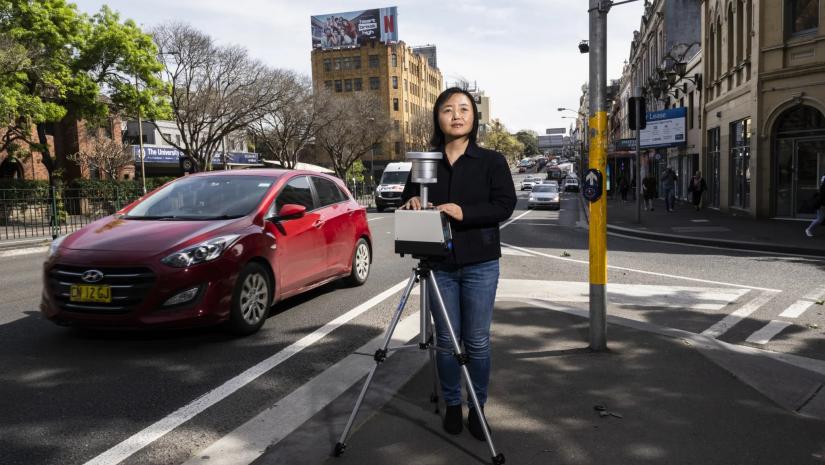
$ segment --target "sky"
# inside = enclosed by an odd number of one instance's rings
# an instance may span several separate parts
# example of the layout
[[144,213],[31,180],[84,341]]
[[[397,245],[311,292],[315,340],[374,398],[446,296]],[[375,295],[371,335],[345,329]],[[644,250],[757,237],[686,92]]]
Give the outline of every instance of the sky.
[[[580,40],[588,39],[588,0],[517,0],[499,1],[435,0],[363,1],[277,0],[108,0],[106,4],[126,18],[133,19],[146,30],[165,22],[182,20],[209,34],[219,43],[243,46],[255,57],[272,66],[294,70],[308,76],[311,72],[311,39],[310,16],[330,13],[398,6],[398,38],[409,45],[433,44],[437,46],[438,64],[446,82],[464,79],[476,83],[491,99],[491,117],[499,119],[512,132],[529,128],[543,135],[546,128],[570,127],[574,113],[557,111],[558,107],[577,108],[582,86],[588,79],[588,55],[579,53],[577,46]],[[640,26],[643,1],[612,7],[608,17],[608,79],[620,78],[624,60],[628,59],[633,32]],[[98,0],[74,0],[81,12],[93,14],[105,3]]]

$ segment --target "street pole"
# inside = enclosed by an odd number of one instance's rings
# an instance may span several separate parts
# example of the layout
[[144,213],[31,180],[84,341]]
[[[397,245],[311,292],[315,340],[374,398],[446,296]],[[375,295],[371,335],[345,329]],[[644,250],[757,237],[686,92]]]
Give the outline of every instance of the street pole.
[[[599,170],[606,180],[607,127],[606,99],[606,43],[607,15],[611,2],[600,0],[589,0],[589,7],[589,116],[589,168]],[[601,183],[602,194],[596,201],[590,203],[589,246],[589,269],[590,291],[589,308],[590,326],[589,331],[591,351],[606,351],[606,297],[607,265],[606,222],[607,216],[605,183]]]
[[641,111],[645,111],[641,107],[641,103],[640,99],[641,95],[641,91],[640,87],[635,87],[634,92],[635,118],[635,126],[636,152],[635,156],[636,186],[636,207],[635,220],[637,224],[641,224],[641,201],[642,203],[641,160],[640,130],[641,122]]
[[139,128],[139,144],[140,160],[141,170],[142,190],[144,195],[147,193],[145,177],[145,155],[143,137],[142,123],[141,112],[141,108],[139,95],[138,80],[137,75],[135,78],[135,88],[138,95],[137,116]]

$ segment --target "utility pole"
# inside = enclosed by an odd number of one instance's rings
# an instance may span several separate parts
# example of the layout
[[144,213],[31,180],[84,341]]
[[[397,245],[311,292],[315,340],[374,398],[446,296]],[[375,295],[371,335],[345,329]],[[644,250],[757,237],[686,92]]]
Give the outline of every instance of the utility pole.
[[145,170],[145,154],[143,136],[143,132],[141,112],[141,103],[139,100],[138,76],[135,76],[135,89],[138,96],[137,115],[139,130],[139,141],[140,161],[141,171],[142,191],[144,196],[147,192],[145,177],[146,177]]
[[[601,0],[589,0],[589,7],[589,117],[589,168],[597,170],[606,178],[607,138],[606,87],[606,58],[607,46],[606,42],[607,16],[612,2]],[[590,326],[589,331],[591,351],[606,351],[606,328],[607,236],[606,222],[607,216],[605,184],[601,183],[601,195],[590,203],[589,246],[589,273],[590,289],[589,308]]]
[[641,224],[642,181],[641,176],[641,149],[640,136],[642,117],[642,112],[646,110],[641,107],[641,87],[636,87],[634,91],[635,119],[635,126],[636,152],[635,156],[636,200],[636,207],[635,220],[637,224]]

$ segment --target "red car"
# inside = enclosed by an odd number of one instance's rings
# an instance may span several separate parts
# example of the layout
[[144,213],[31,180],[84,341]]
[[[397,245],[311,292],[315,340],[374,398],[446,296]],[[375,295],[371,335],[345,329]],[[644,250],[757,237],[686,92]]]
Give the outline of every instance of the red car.
[[273,303],[344,277],[356,286],[366,282],[372,261],[371,236],[364,207],[358,205],[340,179],[314,172],[262,169],[254,170],[210,172],[179,178],[118,212],[55,240],[45,261],[41,312],[56,324],[100,328],[181,327],[224,323],[236,334],[252,334],[262,326]]

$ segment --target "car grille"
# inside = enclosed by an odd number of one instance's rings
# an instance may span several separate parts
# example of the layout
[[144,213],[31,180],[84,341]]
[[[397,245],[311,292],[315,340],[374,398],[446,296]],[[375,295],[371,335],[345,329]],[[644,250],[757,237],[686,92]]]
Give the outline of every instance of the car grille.
[[[139,305],[154,283],[155,275],[149,268],[116,268],[82,267],[57,265],[49,271],[48,282],[56,303],[61,309],[68,312],[102,314],[124,314],[129,312],[135,307]],[[86,271],[92,269],[99,270],[105,277],[94,285],[111,285],[112,303],[105,303],[70,302],[71,284],[88,284],[81,279],[81,275]]]
[[382,192],[379,194],[382,199],[397,199],[401,197],[402,193],[400,192]]

